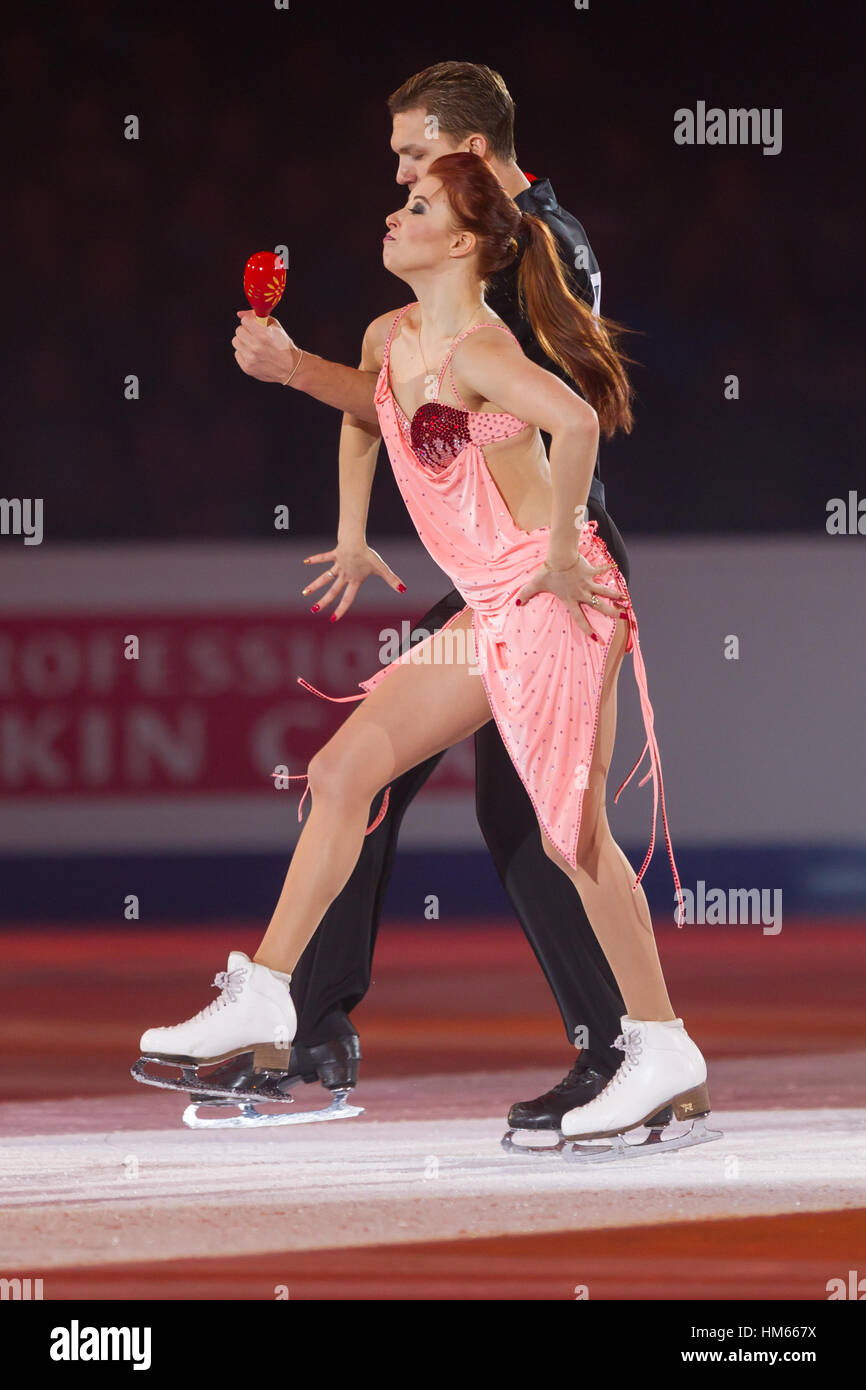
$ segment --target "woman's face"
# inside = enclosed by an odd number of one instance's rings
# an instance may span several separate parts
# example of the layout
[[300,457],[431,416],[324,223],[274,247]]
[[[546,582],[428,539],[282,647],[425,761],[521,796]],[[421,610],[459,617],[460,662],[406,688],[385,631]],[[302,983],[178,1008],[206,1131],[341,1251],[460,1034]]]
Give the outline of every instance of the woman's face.
[[405,207],[386,217],[387,233],[383,242],[383,265],[392,272],[405,280],[414,272],[432,269],[456,257],[465,257],[474,249],[475,239],[472,234],[455,228],[451,208],[441,180],[432,175],[424,175],[410,190]]

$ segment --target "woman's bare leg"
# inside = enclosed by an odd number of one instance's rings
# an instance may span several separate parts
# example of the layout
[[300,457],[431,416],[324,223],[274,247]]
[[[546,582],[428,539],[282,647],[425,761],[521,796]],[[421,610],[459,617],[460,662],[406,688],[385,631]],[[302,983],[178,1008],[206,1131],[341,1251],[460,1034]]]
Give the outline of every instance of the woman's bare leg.
[[670,1002],[660,964],[648,905],[642,886],[632,892],[635,873],[611,833],[606,814],[606,782],[615,739],[617,714],[617,680],[628,637],[628,625],[619,620],[606,665],[592,765],[584,794],[575,870],[559,853],[542,830],[543,849],[571,879],[580,896],[589,919],[619,986],[629,1017],[647,1021],[666,1021],[676,1018]]
[[256,962],[290,974],[324,914],[348,881],[359,857],[373,797],[397,776],[477,730],[491,717],[488,699],[472,658],[470,611],[430,638],[430,664],[408,663],[392,671],[364,700],[310,762],[308,771],[312,806],[297,843],[279,899],[255,958]]

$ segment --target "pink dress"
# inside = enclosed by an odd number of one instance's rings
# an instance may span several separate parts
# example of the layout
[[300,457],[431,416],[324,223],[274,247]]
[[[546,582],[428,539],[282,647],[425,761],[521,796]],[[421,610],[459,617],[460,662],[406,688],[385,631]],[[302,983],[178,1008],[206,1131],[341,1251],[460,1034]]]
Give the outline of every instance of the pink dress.
[[[392,394],[389,369],[391,344],[398,323],[412,304],[397,313],[389,333],[375,393],[377,414],[396,480],[423,545],[471,607],[477,663],[500,735],[530,797],[545,834],[575,868],[583,796],[593,755],[604,669],[618,620],[583,604],[583,611],[600,640],[592,642],[557,596],[543,591],[519,607],[513,600],[544,560],[548,549],[549,526],[526,532],[516,525],[486,465],[483,445],[519,433],[527,424],[508,414],[462,410],[437,401],[445,369],[462,338],[483,328],[508,329],[499,325],[477,325],[456,339],[440,371],[435,398],[421,405],[410,422]],[[650,766],[640,784],[653,778],[653,814],[649,848],[632,889],[637,887],[653,854],[659,797],[673,877],[682,908],[681,888],[669,836],[660,761],[634,611],[630,609],[628,651],[632,651],[646,734],[645,748],[613,799],[617,800],[649,750]],[[628,597],[628,588],[592,520],[580,530],[579,551],[594,566],[607,562],[621,595]],[[399,664],[423,662],[423,648],[435,639],[433,634],[359,684],[367,694]],[[368,832],[377,826],[387,809],[387,794]],[[465,609],[443,626],[455,623]]]

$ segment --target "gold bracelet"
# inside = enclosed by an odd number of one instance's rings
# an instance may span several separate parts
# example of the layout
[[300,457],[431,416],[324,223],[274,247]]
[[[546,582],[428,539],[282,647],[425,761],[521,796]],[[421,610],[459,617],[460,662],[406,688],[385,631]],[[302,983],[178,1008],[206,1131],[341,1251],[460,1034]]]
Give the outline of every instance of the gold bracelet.
[[288,386],[292,380],[299,367],[305,351],[299,349],[299,357],[288,379],[282,383],[284,386]]
[[578,555],[573,563],[569,566],[562,569],[553,569],[545,560],[542,565],[552,573],[560,573],[567,572],[574,567],[579,561],[582,556]]

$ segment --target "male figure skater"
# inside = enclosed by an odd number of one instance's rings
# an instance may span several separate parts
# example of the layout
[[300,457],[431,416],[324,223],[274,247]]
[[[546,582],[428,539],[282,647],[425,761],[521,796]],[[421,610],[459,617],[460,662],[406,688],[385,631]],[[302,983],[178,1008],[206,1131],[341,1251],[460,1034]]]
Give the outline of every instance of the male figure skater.
[[[503,886],[555,996],[570,1043],[581,1049],[567,1076],[541,1097],[512,1105],[507,1121],[512,1128],[557,1129],[565,1112],[596,1097],[622,1060],[611,1047],[626,1008],[573,885],[545,854],[531,801],[491,719],[475,734],[477,818]],[[349,1015],[369,989],[376,934],[405,809],[439,763],[440,753],[392,782],[387,815],[368,837],[350,881],[325,915],[293,975],[292,992],[298,1012],[298,1028],[284,1087],[318,1078],[330,1090],[344,1090],[356,1084],[361,1045]],[[514,146],[514,104],[501,77],[484,65],[445,61],[416,74],[393,93],[388,104],[393,123],[391,146],[398,158],[397,183],[411,187],[439,155],[468,150],[483,157],[520,208],[544,220],[555,237],[567,276],[582,299],[598,312],[601,276],[581,224],[558,204],[549,180],[524,176],[517,164]],[[376,376],[302,351],[274,320],[258,325],[251,311],[241,311],[233,344],[239,366],[260,381],[285,383],[379,430],[373,398]],[[517,337],[525,354],[575,388],[574,383],[544,352],[521,313],[517,295],[518,260],[491,280],[485,299]],[[628,583],[628,560],[622,539],[607,512],[597,463],[586,510]],[[418,621],[421,635],[435,631],[466,604],[454,588]],[[318,599],[320,609],[337,598],[346,585],[339,577]],[[328,571],[305,590],[313,593],[334,576]],[[343,613],[354,595],[344,595],[336,612]]]

